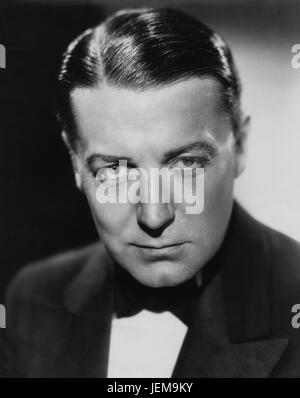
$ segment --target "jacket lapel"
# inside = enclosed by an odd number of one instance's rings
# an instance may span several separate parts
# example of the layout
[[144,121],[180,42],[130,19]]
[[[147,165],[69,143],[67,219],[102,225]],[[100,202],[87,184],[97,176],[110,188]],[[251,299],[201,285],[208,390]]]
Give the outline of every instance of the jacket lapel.
[[107,373],[108,354],[111,323],[111,319],[113,308],[113,270],[112,263],[102,244],[97,252],[73,282],[67,291],[65,298],[65,303],[68,310],[72,315],[71,321],[66,331],[63,345],[57,361],[57,373],[63,377],[106,377]]
[[218,270],[216,274],[204,288],[202,292],[193,304],[193,320],[185,339],[172,376],[177,377],[209,377],[213,378],[234,377],[269,377],[288,345],[288,339],[282,338],[272,338],[271,331],[270,284],[270,266],[267,253],[268,245],[257,233],[257,228],[253,228],[255,221],[236,204],[234,208],[230,225],[223,245],[216,257],[203,270],[204,276],[206,270],[213,266]]
[[222,294],[222,285],[221,276],[217,275],[212,282],[203,293],[201,299],[194,304],[194,321],[189,330],[185,339],[175,368],[172,377],[223,378],[235,378],[268,377],[278,362],[288,343],[288,339],[278,339],[266,338],[254,340],[240,341],[230,341],[227,322]]

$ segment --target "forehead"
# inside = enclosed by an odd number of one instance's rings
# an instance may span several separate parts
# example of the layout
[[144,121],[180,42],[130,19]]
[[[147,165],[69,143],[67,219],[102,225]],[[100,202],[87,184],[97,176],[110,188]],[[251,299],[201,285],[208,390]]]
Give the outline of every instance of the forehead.
[[110,150],[127,149],[132,151],[168,149],[173,144],[183,144],[194,138],[200,138],[205,135],[212,136],[217,140],[222,140],[224,129],[228,123],[228,116],[223,112],[222,89],[221,83],[209,78],[203,79],[191,79],[160,88],[137,91],[105,85],[95,88],[76,88],[72,94],[72,103],[76,124],[83,148],[88,152],[98,150]]

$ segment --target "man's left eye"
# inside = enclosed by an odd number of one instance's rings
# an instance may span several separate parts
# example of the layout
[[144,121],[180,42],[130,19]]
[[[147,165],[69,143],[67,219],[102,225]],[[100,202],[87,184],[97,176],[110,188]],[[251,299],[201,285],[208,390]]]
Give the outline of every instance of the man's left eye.
[[173,167],[186,168],[195,168],[197,167],[202,168],[206,164],[208,160],[202,157],[183,157],[185,158],[180,158],[178,159],[173,163],[172,164]]

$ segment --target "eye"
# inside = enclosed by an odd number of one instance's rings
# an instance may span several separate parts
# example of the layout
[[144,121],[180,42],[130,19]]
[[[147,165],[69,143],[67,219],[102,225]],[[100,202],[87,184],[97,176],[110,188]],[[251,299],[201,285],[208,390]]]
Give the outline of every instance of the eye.
[[119,164],[112,164],[101,168],[97,170],[97,171],[94,175],[95,179],[100,182],[107,181],[114,181],[119,180],[125,177],[127,177],[128,169],[127,167],[123,166],[119,166]]
[[172,167],[178,167],[184,169],[188,169],[199,168],[203,168],[209,161],[209,159],[204,157],[182,157],[177,159],[172,163]]

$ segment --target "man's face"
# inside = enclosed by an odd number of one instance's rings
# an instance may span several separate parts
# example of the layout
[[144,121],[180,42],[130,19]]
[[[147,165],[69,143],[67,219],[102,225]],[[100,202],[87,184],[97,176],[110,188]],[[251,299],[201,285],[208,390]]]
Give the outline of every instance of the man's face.
[[[72,94],[72,100],[76,122],[80,139],[76,153],[73,158],[77,184],[83,189],[87,198],[101,239],[114,260],[127,270],[139,281],[147,286],[160,287],[177,285],[193,277],[217,251],[223,240],[229,222],[233,201],[233,183],[241,167],[241,153],[236,150],[230,119],[223,110],[221,84],[210,78],[185,80],[169,86],[141,91],[128,90],[105,85],[98,88],[76,88]],[[118,160],[126,159],[130,168],[142,168],[150,173],[151,168],[167,168],[178,167],[182,169],[200,167],[204,167],[204,210],[199,214],[186,214],[186,203],[99,203],[96,197],[96,191],[100,183],[98,179],[99,175],[104,178],[122,172],[118,167]]]

